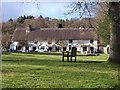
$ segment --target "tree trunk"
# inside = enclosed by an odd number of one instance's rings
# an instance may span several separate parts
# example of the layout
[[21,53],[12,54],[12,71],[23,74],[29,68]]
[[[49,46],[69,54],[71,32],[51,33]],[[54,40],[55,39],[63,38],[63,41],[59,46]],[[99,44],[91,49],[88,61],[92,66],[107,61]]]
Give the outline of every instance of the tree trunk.
[[114,62],[120,64],[120,3],[118,2],[110,2],[109,5],[110,5],[109,10],[109,14],[111,21],[111,26],[110,24],[111,28],[111,32],[110,30],[111,33],[110,38],[110,53],[109,60],[110,62]]

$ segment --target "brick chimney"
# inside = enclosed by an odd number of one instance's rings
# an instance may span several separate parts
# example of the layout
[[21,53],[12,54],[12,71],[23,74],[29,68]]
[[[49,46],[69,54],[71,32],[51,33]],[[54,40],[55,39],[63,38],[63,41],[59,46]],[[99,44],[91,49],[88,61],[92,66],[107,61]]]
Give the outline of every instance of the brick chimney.
[[31,24],[30,26],[29,24],[26,28],[26,32],[30,32],[32,28]]

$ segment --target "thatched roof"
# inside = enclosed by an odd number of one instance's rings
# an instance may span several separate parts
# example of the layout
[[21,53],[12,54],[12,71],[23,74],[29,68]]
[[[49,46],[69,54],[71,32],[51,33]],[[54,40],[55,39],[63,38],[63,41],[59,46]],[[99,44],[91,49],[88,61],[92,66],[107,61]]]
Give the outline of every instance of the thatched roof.
[[97,38],[97,36],[94,30],[92,29],[88,29],[90,28],[86,29],[72,28],[43,28],[36,30],[31,30],[30,32],[26,32],[25,28],[20,28],[22,29],[18,28],[20,29],[16,29],[13,36],[13,41],[20,41],[25,40],[32,41],[39,40],[37,41],[42,40],[96,40]]

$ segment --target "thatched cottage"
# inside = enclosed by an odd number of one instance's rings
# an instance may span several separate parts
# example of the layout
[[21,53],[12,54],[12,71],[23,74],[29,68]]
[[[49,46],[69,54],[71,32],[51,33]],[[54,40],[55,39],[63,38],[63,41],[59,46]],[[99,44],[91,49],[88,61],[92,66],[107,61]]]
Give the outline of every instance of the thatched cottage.
[[92,53],[97,52],[98,49],[97,34],[96,34],[94,29],[92,28],[74,28],[33,28],[30,26],[26,28],[17,28],[14,32],[12,40],[13,43],[10,46],[10,50],[15,51],[20,51],[25,52],[36,51],[40,49],[43,49],[43,51],[61,51],[65,50],[67,51],[71,50],[72,47],[75,46],[77,47],[77,51],[83,54],[84,53]]

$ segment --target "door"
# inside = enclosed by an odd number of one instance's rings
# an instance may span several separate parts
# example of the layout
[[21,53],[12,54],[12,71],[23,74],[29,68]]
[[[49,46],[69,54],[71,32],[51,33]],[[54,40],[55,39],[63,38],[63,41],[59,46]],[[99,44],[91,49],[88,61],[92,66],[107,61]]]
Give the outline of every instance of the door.
[[92,54],[94,51],[94,47],[90,47],[90,50]]
[[33,51],[37,50],[36,49],[36,47],[33,47]]

